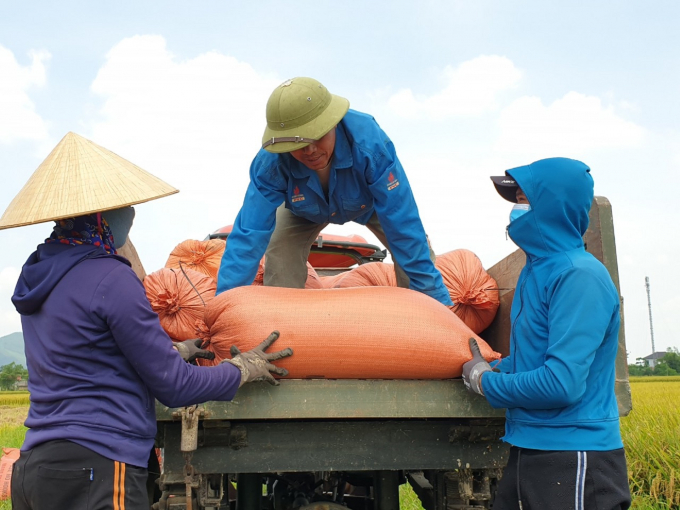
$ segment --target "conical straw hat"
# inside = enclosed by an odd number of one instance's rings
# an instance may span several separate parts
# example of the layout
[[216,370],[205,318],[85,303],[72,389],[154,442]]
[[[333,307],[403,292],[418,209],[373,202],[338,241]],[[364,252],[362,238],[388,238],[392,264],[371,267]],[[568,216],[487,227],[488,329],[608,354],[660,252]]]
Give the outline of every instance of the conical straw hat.
[[16,227],[83,215],[127,206],[145,202],[173,194],[178,190],[110,151],[70,131],[59,143],[33,174],[26,184],[12,201],[0,219],[0,229]]

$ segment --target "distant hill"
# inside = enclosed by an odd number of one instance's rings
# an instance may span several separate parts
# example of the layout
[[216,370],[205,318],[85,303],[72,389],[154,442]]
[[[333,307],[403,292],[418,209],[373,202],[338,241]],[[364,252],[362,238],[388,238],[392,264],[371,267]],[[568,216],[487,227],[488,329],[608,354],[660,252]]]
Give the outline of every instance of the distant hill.
[[26,367],[26,360],[24,350],[24,344],[23,333],[17,332],[1,337],[0,338],[0,366],[6,365],[13,362],[18,363]]

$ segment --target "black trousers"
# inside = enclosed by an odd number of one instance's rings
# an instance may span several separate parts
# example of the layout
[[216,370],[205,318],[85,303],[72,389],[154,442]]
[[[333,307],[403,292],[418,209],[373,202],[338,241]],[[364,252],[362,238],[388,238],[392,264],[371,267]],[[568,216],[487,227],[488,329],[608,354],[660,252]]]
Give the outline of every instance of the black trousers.
[[21,453],[13,468],[11,492],[13,510],[149,510],[149,501],[147,493],[147,469],[111,460],[73,442],[60,440],[43,443],[30,450]]
[[625,510],[630,507],[631,499],[628,481],[625,455],[623,449],[608,451],[545,451],[511,447],[508,463],[499,484],[493,507],[494,510]]

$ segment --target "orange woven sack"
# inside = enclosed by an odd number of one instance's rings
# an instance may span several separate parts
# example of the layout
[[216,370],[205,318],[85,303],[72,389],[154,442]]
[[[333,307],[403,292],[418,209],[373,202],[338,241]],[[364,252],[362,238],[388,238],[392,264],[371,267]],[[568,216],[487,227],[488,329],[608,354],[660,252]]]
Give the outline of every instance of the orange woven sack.
[[154,311],[158,314],[161,325],[168,335],[175,341],[181,341],[197,337],[197,328],[203,322],[204,308],[215,297],[216,287],[215,281],[208,275],[189,269],[183,271],[176,269],[164,268],[146,276],[143,282],[146,290],[146,295]]
[[217,275],[225,248],[226,242],[220,239],[212,239],[203,241],[191,240],[186,240],[175,247],[172,251],[165,265],[166,268],[180,269],[180,264],[185,269],[189,268],[210,276],[217,281]]
[[205,314],[205,322],[208,328],[209,349],[216,354],[213,365],[230,356],[230,347],[235,344],[242,352],[255,347],[274,330],[280,331],[280,337],[271,350],[293,347],[294,355],[276,363],[289,370],[291,378],[369,379],[445,379],[461,376],[463,363],[471,359],[468,338],[475,337],[486,360],[499,359],[499,355],[444,306],[424,294],[401,288],[379,287],[310,290],[247,286],[233,289],[219,295],[208,304]]
[[499,305],[499,294],[496,281],[486,272],[480,260],[473,252],[463,249],[459,249],[437,256],[435,264],[436,268],[441,272],[445,286],[448,288],[451,299],[456,304],[454,311],[476,334],[485,330],[492,322],[497,312]]
[[344,271],[336,274],[331,275],[327,276],[319,276],[320,281],[323,288],[328,289],[336,288],[336,285],[339,285],[341,280],[348,275],[350,271]]
[[14,464],[20,455],[20,449],[16,448],[2,448],[3,455],[0,461],[0,500],[10,499],[11,493],[11,482],[13,467]]
[[[305,285],[305,289],[320,289],[324,287],[320,277],[313,266],[307,261],[307,267],[308,273]],[[265,258],[263,257],[259,264],[258,270],[252,285],[263,286],[265,263]]]
[[397,287],[397,282],[393,263],[389,264],[378,262],[373,262],[358,266],[343,274],[342,278],[336,279],[331,287],[327,287],[328,283],[323,282],[324,288],[346,288],[370,286]]

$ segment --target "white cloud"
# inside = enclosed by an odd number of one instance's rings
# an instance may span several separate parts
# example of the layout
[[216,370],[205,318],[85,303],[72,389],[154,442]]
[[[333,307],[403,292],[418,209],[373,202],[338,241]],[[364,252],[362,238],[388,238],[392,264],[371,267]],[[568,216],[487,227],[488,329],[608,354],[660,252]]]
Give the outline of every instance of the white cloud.
[[182,62],[168,50],[164,39],[159,36],[136,36],[121,41],[109,53],[92,86],[93,92],[104,98],[100,119],[93,127],[93,140],[131,160],[182,190],[196,190],[225,185],[228,181],[225,174],[235,167],[247,178],[247,166],[259,147],[259,140],[265,125],[265,104],[270,93],[280,81],[258,75],[250,65],[216,52],[210,52]]
[[[7,304],[0,308],[0,337],[14,332],[21,331],[20,315],[14,309],[14,308],[7,298]],[[8,266],[0,270],[0,295],[5,296],[12,296],[20,271],[15,267]]]
[[35,105],[26,91],[31,87],[44,85],[46,80],[46,74],[44,62],[50,58],[49,53],[42,51],[38,52],[34,51],[29,54],[33,62],[28,66],[21,66],[16,60],[12,52],[0,45],[0,143],[10,143],[16,140],[23,139],[44,140],[47,136],[47,128],[46,123],[35,111]]
[[92,91],[104,101],[92,123],[90,139],[136,164],[179,189],[181,194],[139,206],[131,236],[147,272],[155,271],[164,264],[175,245],[189,238],[201,239],[218,228],[233,222],[240,208],[249,180],[249,166],[260,147],[260,141],[265,125],[265,108],[268,97],[282,79],[260,75],[248,64],[214,51],[183,60],[169,52],[164,37],[146,35],[124,39],[112,48],[92,85]]
[[501,133],[494,147],[496,151],[512,154],[528,154],[535,160],[545,156],[566,155],[577,156],[588,150],[623,148],[639,145],[644,137],[644,130],[639,126],[617,115],[613,107],[604,107],[599,97],[588,96],[575,92],[570,92],[546,107],[538,97],[523,97],[515,101],[502,111],[498,121]]
[[507,57],[493,56],[481,56],[463,63],[455,69],[448,65],[444,70],[441,78],[447,83],[441,91],[431,96],[414,95],[412,89],[403,89],[388,99],[388,106],[397,114],[404,117],[423,116],[436,119],[462,115],[471,116],[498,109],[498,96],[504,91],[512,88],[520,81],[521,73]]
[[21,316],[13,309],[5,310],[0,310],[0,337],[13,333],[22,331],[21,322]]
[[14,287],[15,287],[20,273],[19,269],[10,266],[3,268],[0,272],[0,292],[3,292],[9,290],[13,291]]

